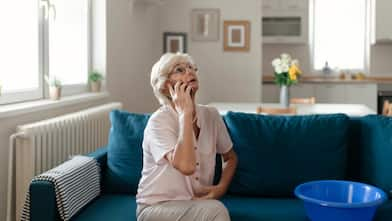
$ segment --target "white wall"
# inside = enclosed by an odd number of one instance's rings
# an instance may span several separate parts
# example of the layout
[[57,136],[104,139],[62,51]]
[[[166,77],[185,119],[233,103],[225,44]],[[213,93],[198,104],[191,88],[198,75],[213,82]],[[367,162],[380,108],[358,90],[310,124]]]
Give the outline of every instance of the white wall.
[[150,84],[150,73],[152,65],[159,57],[161,49],[157,44],[160,39],[158,35],[158,27],[157,6],[150,6],[139,4],[135,4],[132,11],[128,0],[107,0],[107,75],[108,73],[107,85],[108,89],[112,96],[113,100],[121,101],[124,105],[124,109],[134,112],[151,112],[159,106],[153,94]]
[[[245,1],[233,0],[165,0],[163,5],[161,6],[159,16],[160,38],[159,42],[163,42],[163,32],[167,31],[174,32],[188,32],[188,52],[194,59],[198,65],[200,70],[200,87],[198,97],[198,103],[205,103],[222,101],[231,102],[261,101],[261,96],[261,26],[260,22],[261,16],[261,0],[247,0]],[[191,10],[194,8],[219,8],[221,16],[220,21],[220,41],[206,42],[191,41]],[[250,52],[223,52],[223,20],[249,20],[251,24]],[[162,51],[162,45],[158,48]]]
[[371,74],[380,75],[387,75],[392,76],[392,61],[391,63],[392,55],[392,44],[379,44],[371,47],[371,61],[370,59],[371,68],[370,72]]

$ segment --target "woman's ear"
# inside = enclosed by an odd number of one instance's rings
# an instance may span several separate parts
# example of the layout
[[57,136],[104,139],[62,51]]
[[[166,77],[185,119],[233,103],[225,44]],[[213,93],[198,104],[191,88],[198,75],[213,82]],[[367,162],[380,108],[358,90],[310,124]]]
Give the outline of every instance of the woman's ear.
[[171,97],[169,89],[169,87],[172,87],[169,80],[166,80],[164,84],[163,83],[163,88],[160,89],[162,94],[164,94],[166,96]]

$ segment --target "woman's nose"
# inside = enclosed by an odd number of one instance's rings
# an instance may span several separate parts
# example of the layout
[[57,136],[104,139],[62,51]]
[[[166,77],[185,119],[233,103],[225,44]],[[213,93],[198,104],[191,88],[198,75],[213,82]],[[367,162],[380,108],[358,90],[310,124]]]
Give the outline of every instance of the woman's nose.
[[187,74],[191,74],[189,73],[193,74],[196,72],[192,69],[194,68],[188,68],[188,66],[185,70],[186,75]]

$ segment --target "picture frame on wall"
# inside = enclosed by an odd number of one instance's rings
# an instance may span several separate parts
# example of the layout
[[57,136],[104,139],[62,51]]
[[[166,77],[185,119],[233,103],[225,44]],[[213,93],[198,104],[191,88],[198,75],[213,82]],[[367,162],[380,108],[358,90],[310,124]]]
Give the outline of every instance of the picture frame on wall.
[[249,51],[250,47],[250,22],[245,20],[237,20],[235,21],[231,20],[228,20],[224,21],[224,51]]
[[172,53],[178,53],[176,52],[186,53],[187,51],[187,34],[182,32],[164,32],[163,37],[163,53],[171,52]]
[[211,8],[212,9],[192,9],[191,14],[191,26],[192,30],[191,33],[191,37],[193,41],[218,41],[219,39],[219,35],[220,29],[219,25],[220,21],[220,10]]

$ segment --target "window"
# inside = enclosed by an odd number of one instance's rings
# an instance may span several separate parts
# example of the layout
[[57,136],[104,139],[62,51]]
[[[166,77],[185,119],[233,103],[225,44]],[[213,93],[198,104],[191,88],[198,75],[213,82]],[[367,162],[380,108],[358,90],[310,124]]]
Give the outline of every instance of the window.
[[[87,82],[90,65],[90,14],[90,0],[30,0],[28,1],[5,1],[0,9],[0,24],[3,30],[0,36],[0,59],[1,63],[0,80],[1,93],[0,98],[0,104],[38,99],[42,99],[47,89],[44,79],[44,75],[55,76],[63,82],[63,94],[68,95],[87,91]],[[18,9],[18,16],[15,20],[15,11],[10,9]]]
[[[39,10],[37,1],[3,1],[0,10],[0,26],[2,30],[0,37],[0,81],[1,91],[0,102],[3,103],[9,101],[13,102],[25,99],[36,99],[42,97],[42,83],[40,80],[40,54],[39,41],[40,37],[39,28]],[[10,9],[17,9],[20,16],[16,19],[15,10]]]
[[327,0],[314,0],[314,9],[313,13],[314,17],[313,28],[313,69],[320,70],[325,66],[326,62],[328,62],[329,67],[348,70],[354,70],[367,71],[368,52],[367,21],[367,0]]

